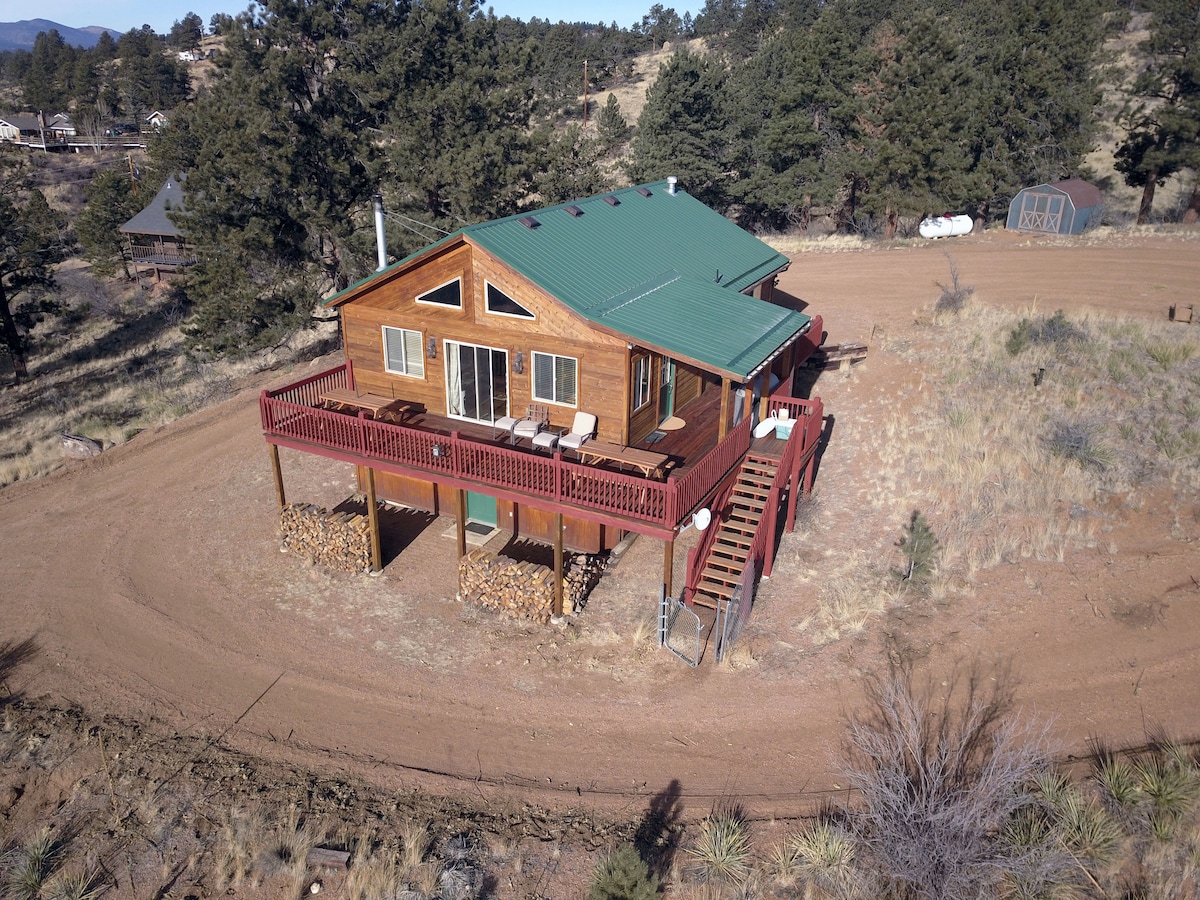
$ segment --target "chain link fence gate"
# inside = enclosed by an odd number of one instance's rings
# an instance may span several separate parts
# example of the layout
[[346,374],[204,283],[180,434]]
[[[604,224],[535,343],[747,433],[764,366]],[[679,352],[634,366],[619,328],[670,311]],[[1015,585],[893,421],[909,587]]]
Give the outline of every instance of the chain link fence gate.
[[667,649],[690,666],[694,668],[698,666],[701,656],[701,642],[702,626],[699,616],[685,605],[682,600],[666,596],[664,588],[660,587],[658,627],[658,645]]
[[720,664],[735,645],[749,619],[752,607],[758,566],[754,560],[749,560],[743,573],[742,579],[735,588],[729,600],[725,601],[718,601],[716,621],[714,625],[715,644],[714,653],[716,662]]

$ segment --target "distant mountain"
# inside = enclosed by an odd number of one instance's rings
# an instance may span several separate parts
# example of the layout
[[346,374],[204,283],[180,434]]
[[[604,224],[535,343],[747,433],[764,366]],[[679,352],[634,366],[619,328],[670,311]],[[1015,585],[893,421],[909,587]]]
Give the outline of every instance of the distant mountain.
[[69,45],[87,49],[95,46],[103,32],[108,31],[115,39],[121,37],[119,32],[99,26],[90,26],[80,29],[68,27],[45,19],[34,19],[8,23],[0,23],[0,50],[32,50],[37,36],[41,32],[57,30],[64,40]]

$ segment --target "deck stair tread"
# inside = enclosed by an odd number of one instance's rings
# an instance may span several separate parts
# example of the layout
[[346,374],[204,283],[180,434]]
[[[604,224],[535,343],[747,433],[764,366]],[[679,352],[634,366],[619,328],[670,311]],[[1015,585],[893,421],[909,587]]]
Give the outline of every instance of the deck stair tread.
[[763,520],[772,485],[778,468],[776,462],[748,457],[743,462],[729,497],[728,511],[723,515],[716,538],[709,550],[700,579],[692,598],[693,605],[716,609],[719,603],[731,599],[744,574],[754,536]]

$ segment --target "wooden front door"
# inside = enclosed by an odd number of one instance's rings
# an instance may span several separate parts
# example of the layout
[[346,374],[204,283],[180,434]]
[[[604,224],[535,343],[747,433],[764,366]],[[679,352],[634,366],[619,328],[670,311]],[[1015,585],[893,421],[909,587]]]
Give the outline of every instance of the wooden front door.
[[447,416],[491,425],[495,420],[508,414],[508,392],[507,387],[508,353],[504,350],[446,340],[445,344],[447,407]]

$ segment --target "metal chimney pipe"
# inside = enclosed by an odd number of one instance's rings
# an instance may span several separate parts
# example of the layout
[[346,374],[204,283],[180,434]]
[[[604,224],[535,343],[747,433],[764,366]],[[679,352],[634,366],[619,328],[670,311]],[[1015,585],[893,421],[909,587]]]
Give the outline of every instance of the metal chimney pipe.
[[377,244],[377,254],[378,262],[377,271],[381,271],[387,267],[388,263],[384,224],[384,213],[383,198],[381,193],[376,193],[373,197],[375,227]]
[[676,195],[678,177],[672,175],[667,177],[668,190],[669,195]]

